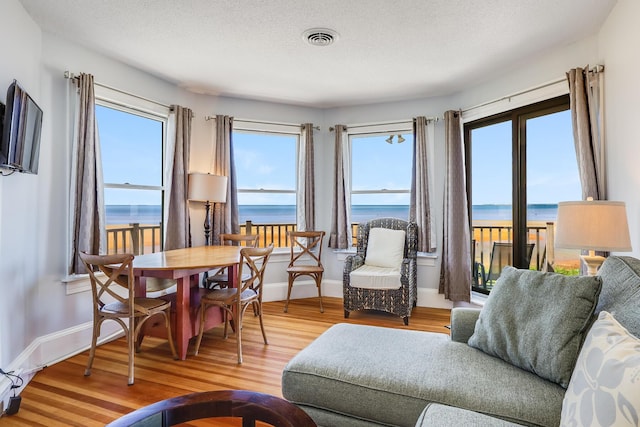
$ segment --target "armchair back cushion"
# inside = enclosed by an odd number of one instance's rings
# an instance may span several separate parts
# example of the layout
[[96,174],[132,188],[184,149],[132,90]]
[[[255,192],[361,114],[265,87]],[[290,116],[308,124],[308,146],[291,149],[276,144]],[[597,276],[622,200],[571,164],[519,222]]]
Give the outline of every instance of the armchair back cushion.
[[393,268],[399,269],[404,257],[405,237],[406,234],[404,230],[396,230],[377,227],[379,228],[372,228],[369,233],[369,239],[366,252],[365,263],[367,265],[376,267]]

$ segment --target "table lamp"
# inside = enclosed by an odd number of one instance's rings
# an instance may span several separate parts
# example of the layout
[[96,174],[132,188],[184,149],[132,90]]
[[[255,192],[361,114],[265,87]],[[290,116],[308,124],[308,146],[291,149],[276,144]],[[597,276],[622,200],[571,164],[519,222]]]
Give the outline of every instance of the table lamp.
[[604,261],[604,257],[595,255],[595,251],[632,251],[631,247],[625,206],[625,202],[588,200],[582,201],[559,202],[558,206],[557,219],[557,227],[555,239],[555,246],[559,248],[589,250],[589,255],[581,255],[581,259],[587,264],[588,275],[595,275],[599,267]]
[[210,224],[210,211],[211,203],[225,203],[227,192],[227,177],[204,173],[189,173],[188,199],[192,201],[205,201],[205,218],[204,223],[205,245],[209,246],[209,240],[211,228]]

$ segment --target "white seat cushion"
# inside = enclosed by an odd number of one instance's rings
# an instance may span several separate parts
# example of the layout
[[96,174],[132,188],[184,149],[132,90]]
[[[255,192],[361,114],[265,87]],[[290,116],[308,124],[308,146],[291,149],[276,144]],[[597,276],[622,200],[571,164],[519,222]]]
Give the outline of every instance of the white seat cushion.
[[350,272],[350,286],[359,288],[374,289],[399,289],[401,285],[400,277],[401,276],[399,267],[392,268],[367,265],[366,264]]
[[402,262],[404,254],[405,238],[405,231],[382,228],[372,228],[369,233],[367,248],[365,259],[365,264],[371,266],[394,268],[399,268]]

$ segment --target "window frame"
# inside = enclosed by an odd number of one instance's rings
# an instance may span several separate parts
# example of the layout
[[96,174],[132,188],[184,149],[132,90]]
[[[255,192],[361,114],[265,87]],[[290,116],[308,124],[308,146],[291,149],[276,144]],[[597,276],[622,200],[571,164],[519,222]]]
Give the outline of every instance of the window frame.
[[[94,88],[95,104],[117,109],[130,113],[162,121],[162,185],[161,228],[160,233],[161,243],[164,247],[165,205],[165,175],[164,171],[167,157],[167,131],[171,107],[155,101],[108,86],[95,83]],[[69,179],[69,214],[67,252],[71,257],[73,244],[72,238],[74,202],[75,198],[73,191],[76,187],[76,171],[77,167],[75,155],[77,148],[74,142],[70,146],[72,157]],[[92,286],[85,280],[87,275],[70,274],[62,279],[66,286],[66,294],[69,295],[90,290]],[[75,107],[70,106],[69,114],[70,120],[69,129],[74,129],[75,125],[73,119],[76,113]],[[71,142],[75,140],[72,130],[69,135]],[[133,186],[127,186],[128,189],[134,189]]]
[[[160,239],[159,243],[161,252],[164,247],[165,224],[166,218],[165,212],[166,190],[165,174],[167,139],[167,132],[170,109],[166,107],[166,115],[161,114],[156,111],[150,111],[139,106],[128,103],[113,100],[106,96],[102,96],[98,94],[98,90],[96,90],[95,103],[96,107],[100,106],[152,120],[160,122],[162,126],[162,144],[161,163],[160,167],[161,173],[161,185],[149,185],[125,183],[108,183],[103,180],[103,189],[137,190],[160,191]],[[105,233],[107,227],[105,223]]]
[[[402,134],[409,134],[413,135],[413,121],[409,120],[407,121],[390,122],[373,124],[353,125],[347,125],[347,138],[351,154],[350,163],[350,192],[351,198],[349,204],[349,211],[353,215],[353,195],[364,194],[376,194],[380,195],[389,194],[411,194],[411,181],[409,181],[407,189],[388,189],[384,188],[373,190],[354,190],[353,185],[353,169],[354,171],[353,142],[354,138],[372,137]],[[411,206],[409,200],[408,208]],[[414,140],[411,144],[415,144]]]
[[[570,99],[568,94],[563,94],[552,98],[522,106],[516,108],[464,123],[463,128],[465,157],[466,161],[465,168],[468,179],[466,180],[467,204],[471,208],[473,199],[472,190],[472,169],[473,163],[471,134],[473,130],[505,122],[511,121],[512,187],[511,201],[512,205],[512,256],[513,266],[517,268],[529,268],[526,258],[527,230],[527,161],[526,154],[527,150],[526,121],[530,119],[560,112],[570,109]],[[469,229],[473,236],[473,220],[470,209],[469,214]]]
[[[300,215],[297,197],[301,183],[299,178],[300,148],[302,132],[301,125],[288,124],[282,123],[273,123],[250,120],[236,119],[233,123],[232,133],[239,133],[263,135],[281,135],[287,137],[294,137],[295,139],[293,172],[295,180],[293,189],[257,188],[245,188],[237,187],[237,194],[286,194],[293,195],[294,200],[295,212],[293,223],[297,230]],[[287,224],[276,225],[276,224],[272,226],[280,229]],[[287,249],[279,246],[278,241],[277,247],[277,251]],[[234,156],[236,152],[236,146],[234,146]],[[245,223],[241,223],[240,225],[241,229]],[[268,244],[265,240],[263,243]]]

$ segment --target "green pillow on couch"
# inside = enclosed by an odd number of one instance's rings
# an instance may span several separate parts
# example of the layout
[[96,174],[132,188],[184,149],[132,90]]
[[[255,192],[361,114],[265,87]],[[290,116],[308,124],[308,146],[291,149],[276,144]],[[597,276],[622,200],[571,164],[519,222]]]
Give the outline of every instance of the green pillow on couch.
[[583,340],[594,319],[594,312],[602,286],[600,276],[566,276],[554,273],[545,273],[529,270],[521,270],[507,265],[497,281],[480,314],[473,334],[468,341],[469,345],[564,387],[568,386]]

